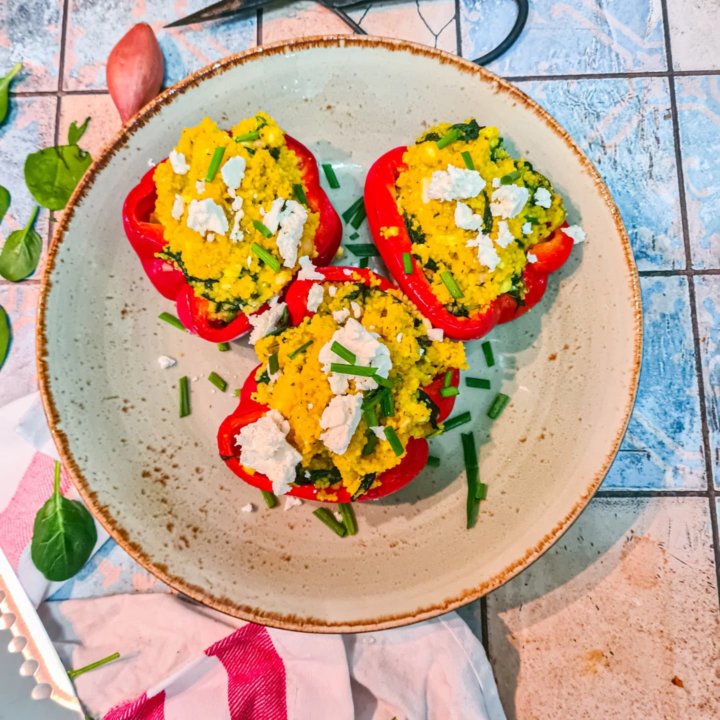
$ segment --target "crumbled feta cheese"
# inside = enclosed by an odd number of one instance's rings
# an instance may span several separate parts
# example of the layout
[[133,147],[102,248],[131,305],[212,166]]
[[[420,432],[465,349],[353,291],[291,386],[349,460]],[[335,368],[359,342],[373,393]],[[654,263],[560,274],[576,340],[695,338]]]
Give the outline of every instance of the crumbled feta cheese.
[[427,332],[428,337],[433,341],[437,341],[439,342],[443,341],[444,333],[443,329],[437,328],[433,328]]
[[280,319],[286,306],[284,302],[271,307],[265,312],[248,316],[249,321],[253,327],[249,340],[249,344],[253,345],[260,339],[266,336],[269,332],[273,330]]
[[505,248],[513,242],[514,242],[514,237],[510,231],[508,225],[506,221],[499,221],[498,226],[498,236],[495,241],[500,247]]
[[515,185],[506,185],[498,188],[492,192],[491,211],[493,216],[499,216],[503,219],[513,218],[517,216],[527,203],[529,196],[528,188]]
[[334,511],[334,515],[337,520],[342,523],[344,521],[342,516],[340,512],[338,511]]
[[314,404],[312,403],[308,403],[308,410],[312,410],[314,406]]
[[285,203],[285,199],[281,197],[277,197],[273,202],[269,211],[266,212],[261,206],[260,213],[263,217],[263,223],[273,235],[277,232],[279,223],[279,216],[283,206]]
[[521,231],[523,235],[530,235],[532,232],[532,224],[529,222],[527,222],[522,225]]
[[229,189],[235,190],[240,187],[242,181],[245,173],[246,165],[245,157],[240,156],[236,156],[229,159],[221,168],[221,174],[224,182]]
[[191,381],[193,382],[197,382],[199,378],[198,376],[193,376],[195,377],[192,377]]
[[342,272],[347,276],[351,276],[350,277],[353,275],[353,271],[348,269],[346,269]]
[[203,181],[197,181],[196,184],[196,189],[197,193],[201,195],[204,194],[205,190],[205,182]]
[[231,207],[234,212],[233,221],[233,225],[230,234],[230,239],[234,242],[241,240],[244,234],[240,229],[240,222],[244,215],[244,211],[242,208],[244,198],[235,196]]
[[255,507],[252,503],[248,503],[248,504],[242,507],[241,506],[241,511],[245,513],[250,513],[254,512],[256,508]]
[[176,365],[177,361],[173,358],[163,355],[158,357],[158,362],[161,369],[167,369]]
[[169,155],[169,160],[173,170],[176,174],[183,175],[189,171],[190,167],[187,163],[183,153],[179,153],[173,149]]
[[253,259],[252,255],[249,255],[247,261],[247,267],[250,268],[252,264]]
[[430,321],[427,318],[423,317],[422,319],[423,325],[426,331],[426,332],[432,329],[432,325]]
[[[300,270],[297,277],[301,280],[323,280],[324,276],[317,271],[309,256],[303,256],[299,258]],[[331,292],[331,296],[335,294]]]
[[336,295],[338,289],[337,286],[331,285],[328,290],[330,296],[333,297]]
[[288,511],[294,507],[300,506],[303,504],[302,500],[294,496],[286,495],[285,498],[284,511]]
[[360,318],[362,314],[362,310],[358,303],[354,302],[356,301],[351,301],[351,308],[355,319],[359,319]]
[[401,342],[403,337],[403,333],[398,333],[397,337],[396,338],[396,342],[400,343]]
[[563,228],[562,232],[573,239],[574,245],[578,244],[582,242],[586,239],[586,234],[584,230],[578,225],[573,225],[566,228]]
[[274,493],[278,495],[288,492],[295,477],[295,467],[302,460],[302,456],[286,440],[290,427],[288,421],[276,410],[270,410],[267,414],[255,422],[243,427],[235,439],[237,444],[242,450],[240,460],[243,465],[263,474],[271,480]]
[[223,209],[211,199],[203,200],[192,200],[189,206],[187,218],[187,226],[203,235],[210,231],[224,235],[228,232],[229,225]]
[[235,189],[231,188],[228,188],[228,194],[231,198],[235,199],[236,197],[236,193]]
[[527,259],[528,263],[533,263],[537,262],[538,258],[533,254],[529,252],[527,254]]
[[382,426],[371,426],[370,428],[376,436],[379,439],[384,441],[387,440],[385,432],[385,428]]
[[482,216],[473,213],[473,210],[466,204],[461,202],[457,202],[454,217],[455,223],[457,227],[465,230],[478,231],[482,229],[483,225],[483,220]]
[[447,171],[434,171],[425,193],[426,199],[437,199],[443,201],[449,201],[476,197],[485,188],[485,181],[476,170],[470,170],[449,165]]
[[243,202],[243,198],[239,196],[236,196],[233,201],[231,208],[236,213],[242,210]]
[[184,210],[184,201],[181,195],[176,194],[174,203],[172,209],[171,214],[174,220],[180,220],[183,214]]
[[209,242],[213,242],[215,238],[215,234],[211,232],[209,232],[206,237],[206,241]]
[[500,178],[496,177],[497,178],[493,178],[492,182],[492,186],[493,188],[497,188],[501,187],[501,182]]
[[550,192],[546,188],[540,187],[535,192],[535,205],[548,209],[551,205],[552,201],[552,197]]
[[421,347],[419,349],[419,356],[422,357],[425,353],[425,349]]
[[301,204],[293,200],[288,200],[279,215],[280,230],[276,240],[279,253],[283,258],[285,267],[293,268],[297,262],[297,255],[302,236],[305,223],[308,218],[307,209]]
[[350,310],[346,308],[336,311],[332,311],[333,318],[338,324],[342,324],[349,318],[350,314]]
[[483,265],[487,267],[492,273],[500,262],[500,257],[498,255],[491,237],[480,232],[475,239],[469,240],[466,244],[467,247],[477,247],[477,251],[478,261]]
[[147,163],[150,168],[154,167],[155,163],[153,159],[151,158],[149,158]]
[[307,309],[311,312],[316,312],[320,304],[322,303],[324,295],[324,288],[322,284],[313,284],[308,294]]
[[338,455],[344,454],[360,421],[362,413],[361,408],[363,400],[363,395],[359,393],[354,395],[341,395],[333,397],[324,411],[320,420],[320,426],[325,432],[321,434],[320,439],[330,451]]
[[273,374],[269,373],[268,375],[269,379],[269,384],[272,385],[275,381],[281,377],[283,373],[281,369],[280,370],[279,368],[277,372]]
[[269,307],[271,308],[275,307],[278,303],[279,301],[279,297],[277,296],[273,296],[269,301]]

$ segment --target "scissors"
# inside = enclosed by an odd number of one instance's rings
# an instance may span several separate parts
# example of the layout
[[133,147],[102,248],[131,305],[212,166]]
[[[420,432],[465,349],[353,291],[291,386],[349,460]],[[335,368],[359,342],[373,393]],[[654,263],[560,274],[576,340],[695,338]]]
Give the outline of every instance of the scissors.
[[[264,7],[271,0],[222,0],[165,26],[169,28],[183,26],[231,17]],[[479,65],[486,65],[503,55],[517,40],[525,26],[528,15],[528,0],[515,0],[518,7],[518,12],[514,25],[507,37],[495,49],[472,61]],[[356,5],[368,5],[368,0],[319,0],[319,3],[338,16],[357,34],[367,35],[368,33],[346,13],[344,9]],[[384,0],[369,0],[371,5]]]

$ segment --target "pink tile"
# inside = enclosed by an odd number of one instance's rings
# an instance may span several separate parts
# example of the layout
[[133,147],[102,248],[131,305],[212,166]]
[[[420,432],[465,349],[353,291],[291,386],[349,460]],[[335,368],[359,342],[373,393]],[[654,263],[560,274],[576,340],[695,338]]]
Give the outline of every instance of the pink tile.
[[327,34],[348,34],[353,32],[345,22],[331,11],[317,3],[306,0],[289,4],[285,2],[272,4],[263,11],[262,26],[262,43],[266,44],[298,37]]
[[60,126],[59,135],[61,142],[66,142],[68,130],[72,122],[82,124],[87,117],[91,118],[88,128],[79,143],[80,147],[90,152],[93,158],[97,158],[105,146],[119,131],[122,125],[117,111],[109,95],[69,95],[61,98]]

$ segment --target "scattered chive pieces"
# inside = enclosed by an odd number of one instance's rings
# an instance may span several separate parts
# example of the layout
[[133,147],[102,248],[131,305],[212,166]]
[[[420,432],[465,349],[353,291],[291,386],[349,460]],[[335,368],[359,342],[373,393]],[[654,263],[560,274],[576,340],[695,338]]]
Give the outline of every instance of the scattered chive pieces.
[[405,450],[394,429],[390,426],[385,426],[385,434],[386,438],[390,444],[396,456],[401,456]]
[[274,353],[269,356],[268,361],[269,374],[273,375],[278,372],[279,368],[278,353]]
[[522,172],[516,170],[502,177],[500,180],[501,185],[507,185],[511,184],[515,181],[520,178]]
[[431,439],[440,435],[445,431],[441,428],[437,428],[427,435],[426,434],[425,439]]
[[498,393],[495,397],[489,409],[487,414],[491,419],[495,419],[499,416],[506,406],[510,399],[508,395],[502,393]]
[[439,140],[436,143],[438,149],[441,150],[450,144],[458,140],[460,136],[460,132],[456,129],[452,129],[444,136]]
[[205,179],[206,182],[212,182],[216,175],[222,161],[225,151],[225,146],[216,147],[213,153]]
[[253,141],[259,139],[259,131],[255,130],[247,133],[236,136],[234,139],[236,143],[246,142]]
[[296,357],[304,352],[314,343],[310,340],[294,350],[288,354],[288,359],[292,360]]
[[382,413],[386,418],[390,418],[394,416],[394,402],[391,393],[387,393],[381,397],[380,404]]
[[293,184],[293,192],[298,202],[306,206],[308,205],[306,194],[302,184]]
[[257,220],[253,220],[253,225],[263,236],[267,238],[271,238],[273,234],[262,222]]
[[374,243],[357,243],[355,244],[349,244],[345,246],[351,253],[357,257],[375,257],[379,256],[379,252]]
[[477,496],[479,480],[479,471],[475,441],[473,433],[462,433],[462,440],[463,450],[468,486],[468,492],[466,505],[467,521],[467,529],[472,528],[476,522],[479,503]]
[[450,387],[452,380],[453,373],[452,370],[448,370],[445,375],[443,387],[446,388]]
[[402,378],[399,375],[391,379],[377,375],[373,378],[378,384],[385,388],[392,388],[400,382]]
[[465,297],[452,274],[448,270],[440,273],[441,279],[450,293],[453,298],[458,299]]
[[463,151],[461,154],[462,157],[468,170],[476,170],[471,156],[468,151]]
[[190,415],[189,383],[187,376],[182,376],[179,381],[179,398],[180,404],[179,413],[179,417],[182,418]]
[[[263,262],[276,272],[280,270],[281,264],[273,255],[256,243],[253,243],[250,250]],[[252,221],[264,227],[265,227],[262,223],[258,223],[258,221]]]
[[363,203],[362,203],[350,222],[351,226],[356,230],[358,229],[366,217],[366,211],[363,199]]
[[208,376],[208,381],[210,382],[222,392],[225,392],[227,388],[227,382],[223,379],[216,373],[213,370]]
[[316,517],[340,537],[342,538],[346,536],[347,530],[344,524],[340,523],[328,509],[324,507],[321,507],[312,512]]
[[490,381],[486,379],[480,378],[470,377],[466,377],[466,386],[473,388],[486,389],[490,389],[491,385]]
[[218,350],[221,352],[225,352],[230,351],[231,347],[229,342],[222,342],[217,344]]
[[363,457],[364,456],[370,455],[374,450],[378,442],[378,437],[371,431],[369,431],[366,436],[366,443],[363,448],[362,453]]
[[487,484],[481,482],[477,482],[476,491],[475,496],[476,500],[481,501],[486,499],[487,491]]
[[365,419],[366,423],[368,427],[377,427],[379,424],[377,413],[374,404],[363,409],[363,415]]
[[495,365],[495,361],[493,352],[491,344],[488,340],[482,343],[482,350],[485,357],[486,363],[488,367],[492,367]]
[[237,389],[235,389],[234,394],[235,397],[240,397],[241,391],[241,389],[239,388]]
[[459,394],[459,390],[456,386],[451,386],[440,389],[440,395],[445,398],[455,396]]
[[361,197],[350,206],[346,211],[342,213],[342,217],[345,222],[349,223],[358,210],[364,203],[363,197]]
[[427,462],[427,466],[434,467],[439,467],[440,465],[440,458],[435,456],[428,456]]
[[364,257],[359,259],[359,268],[368,268],[369,263],[369,259],[368,257]]
[[67,671],[68,676],[71,680],[87,672],[95,669],[121,657],[120,654],[116,652],[113,654],[95,662],[77,669]]
[[357,523],[352,505],[349,503],[340,503],[338,508],[341,515],[348,535],[356,535],[358,531]]
[[341,374],[346,374],[367,377],[373,377],[377,371],[377,369],[373,367],[360,366],[356,365],[347,365],[339,363],[331,363],[331,372]]
[[404,271],[407,276],[413,274],[413,267],[411,254],[405,251],[402,256],[403,260]]
[[352,365],[355,364],[357,359],[355,354],[346,348],[336,341],[335,340],[331,346],[331,351],[333,352],[344,360]]
[[339,189],[340,185],[333,168],[331,164],[323,164],[322,166],[327,179],[331,189]]
[[272,492],[261,490],[261,493],[266,504],[269,509],[274,508],[278,503],[278,499]]
[[359,237],[359,233],[355,232],[353,232],[349,237],[350,240],[355,240]]
[[471,421],[471,413],[467,411],[449,419],[444,422],[444,432],[458,427]]
[[160,319],[178,329],[186,332],[186,329],[181,322],[177,317],[167,312],[163,312],[157,317]]

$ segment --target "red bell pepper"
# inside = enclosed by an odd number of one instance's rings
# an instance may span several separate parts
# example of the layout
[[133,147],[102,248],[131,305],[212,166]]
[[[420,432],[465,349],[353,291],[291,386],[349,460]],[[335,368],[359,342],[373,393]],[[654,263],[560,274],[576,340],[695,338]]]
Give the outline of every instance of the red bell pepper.
[[[574,241],[559,228],[547,240],[532,247],[530,251],[539,259],[536,263],[527,265],[521,277],[527,289],[522,305],[509,294],[500,295],[483,311],[467,317],[456,316],[447,311],[434,293],[419,264],[412,257],[413,273],[408,275],[404,268],[403,253],[412,253],[411,241],[397,203],[396,180],[407,167],[403,161],[407,147],[398,147],[379,158],[371,168],[366,178],[364,198],[369,226],[378,249],[391,275],[426,318],[430,320],[434,327],[442,329],[448,337],[459,340],[477,339],[487,334],[498,324],[510,321],[524,314],[541,300],[546,288],[548,274],[557,270],[568,259]],[[381,227],[398,227],[398,235],[386,238],[381,233]]]
[[[123,223],[127,237],[138,256],[149,279],[155,287],[165,298],[176,301],[178,316],[188,331],[212,342],[223,342],[232,340],[246,333],[251,326],[247,316],[242,313],[228,323],[208,317],[209,302],[203,298],[196,296],[192,287],[186,283],[183,274],[169,262],[156,256],[166,245],[163,225],[151,221],[157,197],[153,168],[145,174],[141,181],[127,196],[123,209]],[[332,260],[340,244],[342,233],[342,224],[320,183],[317,163],[311,152],[300,143],[286,134],[285,138],[288,149],[296,153],[309,207],[320,215],[320,222],[314,238],[314,245],[318,255],[312,261],[317,265],[326,265]]]
[[[244,426],[254,423],[270,409],[266,406],[256,402],[251,398],[258,388],[255,378],[260,365],[247,378],[241,390],[238,408],[223,421],[218,433],[218,444],[219,452],[229,468],[239,477],[252,486],[262,490],[272,491],[272,483],[267,477],[259,473],[249,473],[242,467],[240,451],[235,441],[236,436]],[[368,269],[325,267],[317,270],[325,277],[323,281],[295,280],[289,287],[285,299],[293,327],[299,325],[305,318],[314,315],[307,308],[308,293],[313,285],[319,282],[359,282],[351,277],[359,276],[366,285],[370,285],[370,278],[380,279],[379,289],[388,290],[394,286]],[[377,476],[382,485],[368,491],[357,500],[362,501],[375,500],[399,490],[410,482],[425,467],[428,456],[428,442],[424,439],[410,438],[405,446],[406,453],[399,464]],[[455,397],[442,397],[439,392],[444,385],[444,373],[423,389],[439,409],[438,421],[446,420],[454,405]],[[309,500],[317,500],[317,489],[311,485],[291,487],[289,495]],[[327,491],[338,495],[335,502],[344,503],[351,502],[350,493],[345,489]],[[452,369],[451,386],[459,386],[459,369]]]

